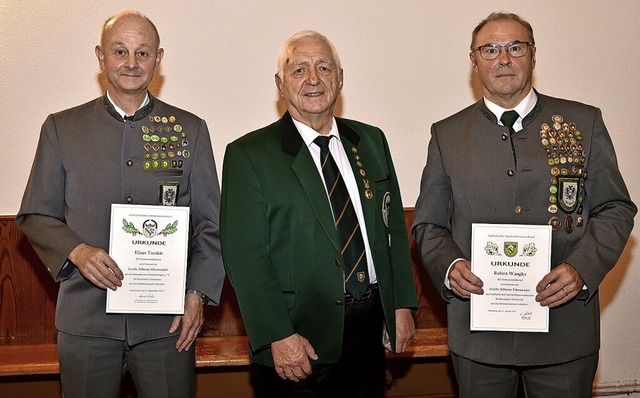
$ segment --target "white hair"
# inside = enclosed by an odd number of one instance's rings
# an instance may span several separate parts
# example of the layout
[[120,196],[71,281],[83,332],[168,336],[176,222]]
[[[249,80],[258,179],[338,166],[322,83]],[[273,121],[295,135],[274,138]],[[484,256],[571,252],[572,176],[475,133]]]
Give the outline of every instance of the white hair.
[[322,41],[328,45],[331,51],[332,58],[336,64],[338,72],[341,68],[341,63],[336,49],[333,44],[329,41],[327,37],[313,30],[303,30],[293,34],[287,39],[285,41],[280,48],[277,61],[277,74],[282,80],[284,72],[284,68],[288,60],[289,53],[293,43],[300,39],[311,38],[317,39]]

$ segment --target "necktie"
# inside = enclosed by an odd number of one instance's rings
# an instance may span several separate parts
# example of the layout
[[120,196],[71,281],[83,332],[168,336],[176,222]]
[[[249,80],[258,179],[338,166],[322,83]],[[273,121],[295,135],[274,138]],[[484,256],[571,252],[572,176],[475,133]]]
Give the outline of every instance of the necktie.
[[123,121],[132,121],[134,120],[134,116],[129,116],[126,115],[123,117]]
[[515,130],[512,128],[515,122],[519,117],[518,113],[517,112],[513,110],[509,110],[504,112],[501,117],[500,120],[506,127],[508,127],[510,135],[515,133]]
[[354,207],[343,179],[337,166],[329,150],[329,142],[332,136],[319,136],[313,142],[320,147],[320,155],[322,171],[332,208],[336,227],[344,261],[345,285],[347,291],[357,299],[360,299],[368,287],[369,281],[364,243]]

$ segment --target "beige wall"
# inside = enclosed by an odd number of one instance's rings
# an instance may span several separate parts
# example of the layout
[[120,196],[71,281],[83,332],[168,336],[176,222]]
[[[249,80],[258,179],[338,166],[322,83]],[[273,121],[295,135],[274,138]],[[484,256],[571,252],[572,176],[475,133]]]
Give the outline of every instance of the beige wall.
[[[37,143],[39,128],[48,113],[82,103],[101,94],[94,50],[98,29],[105,18],[120,9],[133,6],[149,16],[158,26],[166,54],[153,91],[164,100],[192,111],[207,120],[219,166],[228,141],[278,118],[280,110],[273,79],[277,49],[286,36],[305,27],[323,32],[334,42],[341,56],[345,72],[345,82],[339,114],[380,126],[387,134],[399,174],[405,206],[413,206],[418,193],[419,178],[425,160],[430,124],[470,104],[477,99],[467,55],[472,27],[492,11],[515,11],[533,24],[538,48],[534,84],[541,93],[573,99],[600,106],[617,149],[620,166],[635,200],[640,200],[637,172],[640,143],[637,116],[640,99],[640,3],[632,0],[446,1],[407,0],[391,1],[282,0],[260,1],[113,1],[105,2],[0,0],[0,135],[3,148],[0,214],[16,214]],[[618,267],[607,278],[602,288],[603,304],[601,361],[597,379],[600,392],[622,393],[639,390],[640,369],[637,363],[640,353],[638,341],[640,297],[637,293],[640,274],[638,269],[640,232],[636,230]]]

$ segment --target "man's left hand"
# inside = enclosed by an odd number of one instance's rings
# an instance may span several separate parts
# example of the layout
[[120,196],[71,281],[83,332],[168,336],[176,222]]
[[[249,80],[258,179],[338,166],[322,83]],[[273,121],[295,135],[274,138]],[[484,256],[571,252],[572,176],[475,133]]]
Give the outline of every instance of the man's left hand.
[[405,308],[395,309],[396,325],[396,353],[400,353],[406,351],[412,340],[415,334],[415,324],[410,309]]
[[185,300],[185,307],[184,314],[175,316],[170,326],[169,333],[175,333],[182,323],[181,332],[176,344],[176,348],[180,353],[184,350],[189,350],[196,339],[202,327],[204,318],[203,315],[203,301],[198,295],[190,293],[186,293]]
[[580,293],[584,285],[584,280],[575,268],[566,263],[562,263],[546,274],[536,287],[537,294],[536,299],[542,306],[547,306],[550,308],[554,308],[568,302]]

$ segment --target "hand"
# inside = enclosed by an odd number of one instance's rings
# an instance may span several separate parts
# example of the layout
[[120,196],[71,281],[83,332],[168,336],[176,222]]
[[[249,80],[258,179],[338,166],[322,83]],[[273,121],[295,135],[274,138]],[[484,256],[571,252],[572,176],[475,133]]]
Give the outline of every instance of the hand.
[[271,349],[276,372],[283,379],[288,379],[296,382],[307,377],[312,371],[311,365],[309,359],[316,360],[318,359],[314,349],[307,339],[296,333],[284,339],[271,343]]
[[202,327],[204,318],[203,313],[203,302],[199,295],[190,293],[186,293],[185,298],[185,309],[183,315],[177,315],[174,317],[169,330],[169,333],[175,333],[182,323],[181,332],[176,344],[176,348],[180,353],[184,350],[189,350],[191,346],[196,339]]
[[542,305],[551,308],[557,307],[571,300],[580,293],[584,285],[584,280],[575,268],[566,263],[561,263],[542,278],[536,287],[537,294],[536,301]]
[[410,310],[405,308],[395,309],[396,325],[396,339],[395,352],[400,353],[406,351],[412,340],[415,334],[415,327],[412,315]]
[[464,299],[469,299],[471,294],[476,294],[481,295],[485,293],[482,288],[483,284],[481,279],[471,272],[471,263],[467,260],[460,260],[455,262],[451,268],[449,274],[449,278],[451,289],[456,295]]
[[113,259],[103,249],[95,247],[82,243],[73,249],[68,257],[84,277],[99,288],[104,289],[108,288],[114,291],[118,288],[122,286],[123,273]]

